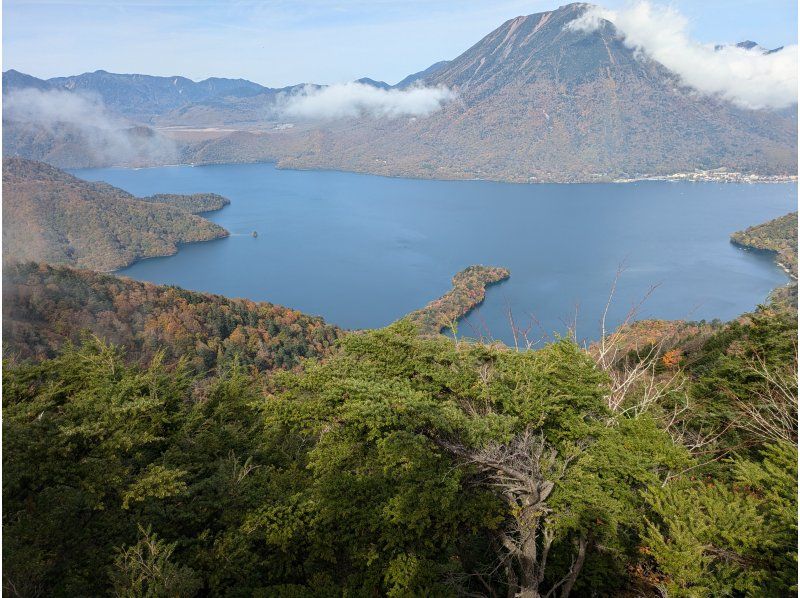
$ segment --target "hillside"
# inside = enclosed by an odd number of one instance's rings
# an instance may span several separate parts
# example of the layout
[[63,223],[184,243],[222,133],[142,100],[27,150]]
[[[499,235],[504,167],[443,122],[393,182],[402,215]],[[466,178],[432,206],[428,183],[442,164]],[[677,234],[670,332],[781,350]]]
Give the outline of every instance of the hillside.
[[[330,353],[336,340],[345,336],[345,331],[322,320],[291,309],[271,304],[189,291],[177,287],[155,285],[89,271],[29,262],[7,262],[4,267],[3,290],[3,338],[6,355],[16,360],[40,360],[54,356],[68,342],[77,343],[89,333],[108,343],[124,347],[127,357],[139,363],[152,359],[159,349],[164,350],[167,364],[184,357],[196,372],[212,372],[217,365],[237,359],[241,364],[254,366],[260,370],[295,367],[305,357],[322,357]],[[440,298],[405,317],[424,335],[437,335],[442,328],[452,324],[483,300],[485,287],[508,278],[509,272],[504,268],[471,266],[453,276],[453,289]]]
[[3,142],[4,156],[21,158],[46,162],[60,168],[81,168],[115,166],[137,167],[173,164],[179,161],[180,147],[172,140],[148,127],[126,125],[122,123],[84,121],[78,122],[51,122],[19,121],[3,117]]
[[303,357],[320,357],[327,354],[342,331],[318,318],[273,304],[192,292],[174,287],[159,286],[84,270],[29,263],[6,263],[3,275],[3,337],[5,358],[15,360],[52,358],[67,342],[77,343],[88,333],[123,348],[128,359],[141,363],[149,361],[159,351],[163,351],[166,364],[174,364],[182,358],[197,373],[207,373],[236,359],[240,364],[263,370],[295,367]]
[[[621,393],[618,381],[640,358],[635,355],[606,371],[568,338],[531,352],[417,335],[407,322],[347,337],[323,362],[306,361],[297,371],[265,375],[227,364],[210,373],[191,370],[200,353],[191,354],[189,366],[158,358],[131,365],[119,351],[93,338],[40,363],[5,364],[3,374],[4,588],[19,595],[464,596],[468,595],[657,596],[791,595],[797,583],[796,315],[765,310],[699,339],[689,355],[662,355]],[[68,283],[116,286],[123,294],[105,299],[109,303],[145,293],[176,326],[193,326],[199,314],[248,318],[268,308],[176,291],[165,304],[146,285],[66,270],[28,266],[12,275],[32,281],[31,296]],[[172,357],[193,341],[153,337],[156,347]],[[90,292],[69,300],[84,303],[103,296]],[[151,321],[150,334],[171,329]]]
[[168,195],[165,203],[153,198],[143,201],[122,190],[103,183],[86,182],[46,164],[17,158],[8,158],[3,160],[3,259],[31,260],[59,264],[66,264],[103,271],[118,269],[139,259],[174,254],[180,243],[205,241],[227,236],[224,229],[175,204],[191,207],[225,204],[215,197],[202,196],[179,199]]

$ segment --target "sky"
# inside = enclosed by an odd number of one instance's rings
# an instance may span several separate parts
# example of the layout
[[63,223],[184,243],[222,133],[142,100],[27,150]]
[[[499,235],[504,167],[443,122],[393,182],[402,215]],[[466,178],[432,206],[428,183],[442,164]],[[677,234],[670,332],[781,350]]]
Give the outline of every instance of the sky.
[[[566,2],[544,0],[216,0],[3,0],[3,71],[12,68],[42,78],[70,75],[101,69],[112,72],[186,76],[197,81],[210,76],[241,77],[272,87],[308,82],[328,84],[368,77],[393,83],[440,60],[454,58],[509,18],[553,9]],[[689,32],[695,40],[711,43],[728,43],[751,39],[768,48],[797,43],[797,0],[673,0],[663,3],[681,12],[689,20]],[[625,8],[627,0],[608,0],[598,3],[611,10]]]

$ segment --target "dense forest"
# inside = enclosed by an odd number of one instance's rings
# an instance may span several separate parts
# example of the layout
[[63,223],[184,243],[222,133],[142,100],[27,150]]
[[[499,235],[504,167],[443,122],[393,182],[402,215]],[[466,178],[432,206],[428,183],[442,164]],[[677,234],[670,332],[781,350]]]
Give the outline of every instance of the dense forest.
[[[508,596],[631,595],[660,596],[791,595],[797,586],[797,319],[794,311],[772,304],[727,325],[647,328],[647,334],[612,334],[587,352],[568,337],[533,352],[423,335],[406,319],[385,329],[344,336],[326,360],[308,360],[293,371],[262,373],[231,359],[205,369],[181,343],[183,336],[154,337],[152,349],[132,364],[122,350],[91,336],[79,345],[66,344],[54,358],[5,364],[3,401],[4,589],[11,595],[240,596],[417,595]],[[109,286],[113,278],[29,265],[15,276],[35,281],[29,290],[62,289],[101,314],[100,304],[149,293],[149,285],[119,280],[115,296],[92,288]],[[174,310],[151,306],[180,328],[203,314],[244,313],[260,306],[174,290]],[[44,299],[40,314],[76,309]],[[143,315],[123,310],[134,323]]]
[[33,260],[56,264],[67,264],[103,271],[115,270],[142,258],[174,254],[179,243],[204,241],[227,236],[225,229],[193,213],[221,207],[228,203],[226,199],[210,194],[191,196],[160,195],[141,199],[105,183],[92,183],[84,181],[46,164],[17,158],[8,158],[3,160],[3,259]]
[[31,263],[7,263],[3,275],[3,335],[5,360],[15,361],[53,357],[59,348],[68,343],[78,343],[89,334],[124,348],[128,360],[146,364],[158,354],[164,363],[173,364],[180,360],[191,372],[204,373],[235,360],[242,365],[264,370],[296,367],[302,357],[319,357],[327,353],[341,334],[341,330],[321,320],[281,306],[188,291],[175,287],[164,287],[89,271]]
[[199,193],[186,195],[178,194],[159,194],[138,198],[142,201],[172,205],[183,209],[195,214],[218,210],[230,204],[230,200],[220,195],[212,193]]

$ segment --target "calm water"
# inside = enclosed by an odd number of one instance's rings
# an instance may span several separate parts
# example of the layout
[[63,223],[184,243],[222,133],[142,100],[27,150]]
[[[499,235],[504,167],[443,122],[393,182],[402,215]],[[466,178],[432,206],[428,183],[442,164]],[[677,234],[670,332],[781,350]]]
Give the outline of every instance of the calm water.
[[631,184],[518,185],[476,181],[433,181],[389,178],[334,172],[278,170],[269,164],[141,169],[96,169],[76,171],[81,178],[106,181],[135,194],[217,192],[231,199],[231,205],[207,216],[233,233],[230,238],[185,246],[175,256],[145,260],[119,272],[132,278],[290,306],[348,328],[384,326],[449,290],[452,274],[471,264],[489,264],[509,267],[512,279],[489,289],[485,303],[462,322],[458,331],[466,336],[490,335],[510,342],[509,307],[521,326],[534,321],[531,335],[564,333],[577,314],[578,337],[597,338],[599,319],[619,264],[626,264],[610,315],[617,321],[655,285],[659,286],[640,309],[641,317],[708,319],[730,319],[762,302],[771,289],[788,281],[769,257],[738,249],[729,243],[729,233],[792,211],[797,202],[797,186],[647,182]]

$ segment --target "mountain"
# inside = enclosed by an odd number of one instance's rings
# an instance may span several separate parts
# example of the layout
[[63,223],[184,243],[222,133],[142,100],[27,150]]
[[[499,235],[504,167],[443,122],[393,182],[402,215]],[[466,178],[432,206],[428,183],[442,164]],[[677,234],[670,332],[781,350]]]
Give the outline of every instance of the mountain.
[[269,146],[269,138],[259,140],[266,153],[276,154],[284,167],[345,169],[383,174],[451,178],[479,178],[519,181],[591,181],[719,168],[770,175],[796,174],[797,148],[796,111],[746,110],[724,101],[700,95],[681,85],[677,76],[655,61],[644,58],[625,46],[611,22],[590,33],[569,30],[565,26],[586,11],[586,4],[571,4],[555,10],[511,19],[460,56],[416,77],[415,84],[451,87],[459,99],[426,118],[343,122],[321,127],[299,153],[282,155],[280,145]]
[[[574,31],[566,26],[585,12],[590,5],[576,2],[554,10],[510,19],[455,59],[438,62],[390,87],[401,90],[414,86],[448,87],[458,98],[427,117],[345,119],[325,122],[288,118],[280,114],[281,94],[296,92],[299,86],[272,90],[244,80],[210,79],[196,83],[184,78],[110,74],[103,71],[46,81],[57,89],[99,93],[110,110],[157,127],[153,139],[173,141],[176,147],[148,160],[144,150],[118,159],[108,148],[87,152],[86,134],[74,132],[74,123],[61,129],[12,126],[4,131],[4,144],[15,154],[69,166],[100,164],[207,163],[277,161],[281,167],[338,169],[387,175],[441,178],[478,178],[519,182],[589,182],[657,176],[717,169],[766,176],[785,176],[797,174],[797,107],[780,110],[749,110],[685,87],[675,73],[627,47],[610,21],[592,32]],[[363,83],[386,89],[384,82],[362,79]],[[12,78],[18,84],[25,83],[17,72]],[[739,45],[757,51],[750,41]],[[4,109],[4,122],[14,119]]]
[[77,92],[13,70],[3,72],[3,155],[44,161],[62,168],[74,168],[115,165],[138,166],[176,163],[179,153],[175,142],[155,130],[121,114],[113,112],[100,97],[89,92]]
[[21,89],[34,88],[42,91],[61,90],[101,99],[105,107],[115,114],[139,123],[150,123],[158,116],[193,105],[232,104],[261,96],[271,99],[282,90],[268,88],[248,80],[213,77],[197,82],[181,76],[165,77],[140,74],[118,74],[100,70],[73,76],[59,77],[43,80],[11,69],[3,73],[3,93],[7,94]]
[[28,260],[71,265],[105,271],[121,268],[141,258],[175,254],[179,243],[203,241],[228,236],[226,230],[189,211],[198,204],[206,206],[209,200],[204,196],[184,198],[183,202],[189,210],[176,206],[176,196],[167,196],[166,203],[159,203],[157,198],[147,198],[143,201],[124,191],[107,184],[84,181],[46,164],[17,158],[6,158],[3,162],[3,259]]
[[42,91],[51,90],[53,87],[49,82],[15,70],[11,69],[2,73],[2,89],[4,94],[17,89],[33,88]]
[[437,62],[426,69],[410,75],[406,77],[392,87],[399,89],[404,89],[410,86],[416,82],[424,79],[427,77],[431,76],[448,65],[450,61],[445,60]]
[[[765,48],[756,42],[751,40],[745,40],[735,44],[735,47],[746,50],[756,50],[762,54],[772,54],[782,50],[783,46],[772,49]],[[715,51],[717,51],[730,46],[726,44],[719,44],[715,46]]]
[[362,77],[354,82],[385,90],[391,89],[391,86],[387,83],[383,81],[379,81],[366,77]]
[[140,126],[131,127],[109,126],[109,122],[49,122],[3,120],[3,150],[5,155],[46,162],[60,168],[79,168],[115,166],[142,167],[177,163],[179,157],[179,146],[171,139],[150,127]]
[[[180,154],[178,145],[162,129],[234,127],[238,129],[260,129],[273,114],[280,94],[293,94],[300,88],[320,88],[315,85],[299,85],[273,89],[242,79],[210,78],[196,83],[184,77],[160,77],[137,74],[119,74],[102,71],[46,80],[10,70],[3,73],[3,139],[6,154],[44,161],[63,168],[75,168],[116,165],[137,167],[176,163]],[[372,82],[376,86],[387,85],[380,82]]]
[[249,98],[271,92],[270,89],[243,79],[211,78],[198,82],[180,76],[162,77],[137,74],[115,74],[100,70],[92,73],[86,73],[76,76],[54,78],[47,81],[54,88],[95,94],[100,97],[108,108],[131,119],[147,122],[155,116],[190,105],[207,103],[221,100],[225,98],[238,99]]

